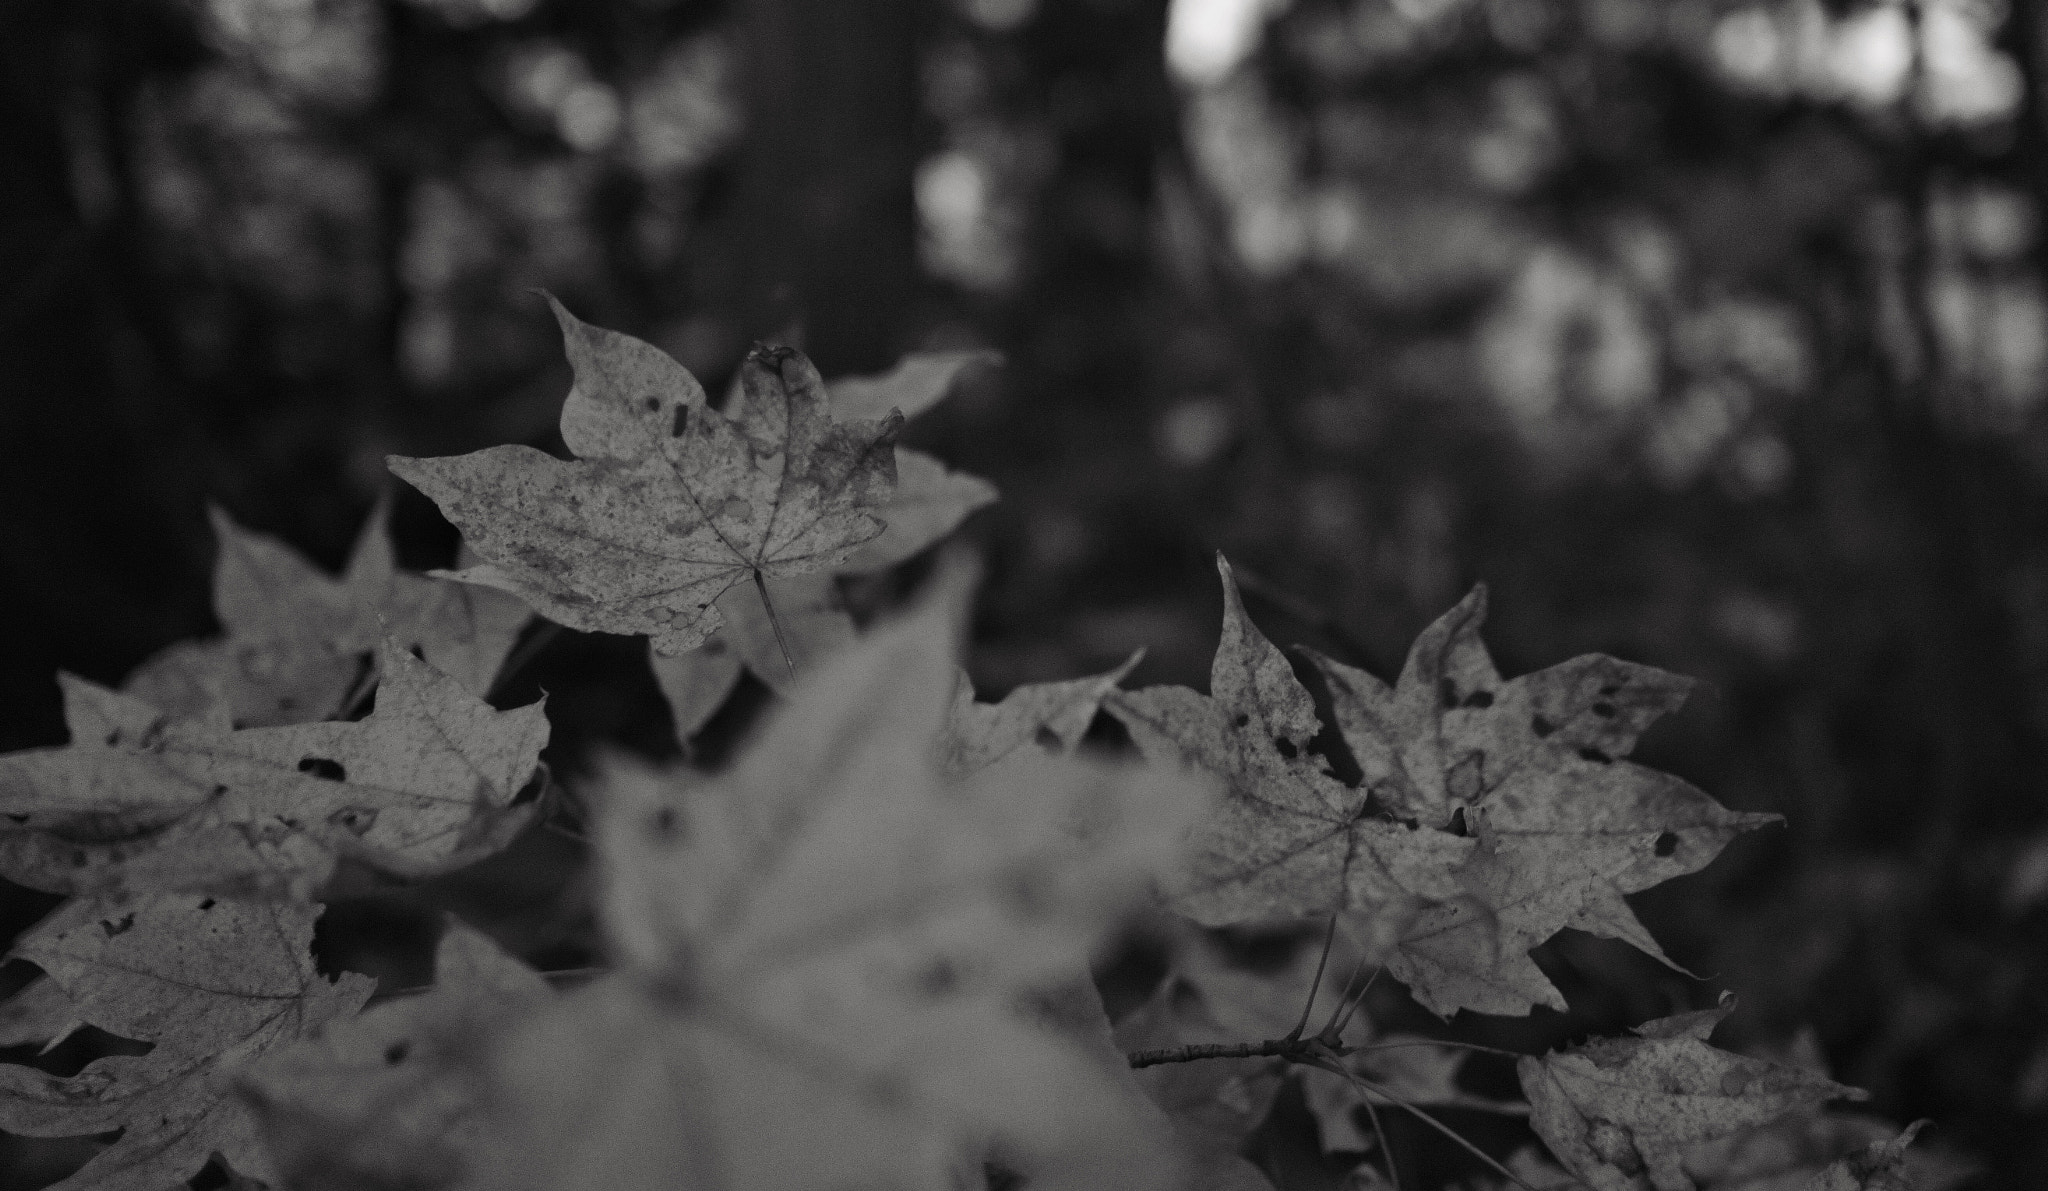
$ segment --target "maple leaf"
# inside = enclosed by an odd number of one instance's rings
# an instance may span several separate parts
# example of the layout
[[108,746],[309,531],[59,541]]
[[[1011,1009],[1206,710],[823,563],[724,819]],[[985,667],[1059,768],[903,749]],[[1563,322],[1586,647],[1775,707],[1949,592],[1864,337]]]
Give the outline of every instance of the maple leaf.
[[1906,1155],[1916,1136],[1928,1122],[1923,1120],[1914,1123],[1892,1138],[1871,1141],[1862,1152],[1839,1159],[1805,1183],[1799,1191],[1913,1191],[1914,1184],[1908,1173]]
[[383,674],[374,712],[363,720],[233,730],[202,722],[174,720],[142,701],[66,675],[60,677],[72,744],[0,755],[0,873],[22,884],[58,892],[104,894],[130,891],[288,892],[301,897],[328,877],[344,854],[396,875],[423,876],[461,866],[501,847],[531,818],[535,804],[514,802],[535,771],[549,728],[540,703],[500,713],[388,639],[381,647]]
[[959,675],[946,729],[941,738],[942,768],[955,775],[966,775],[1007,759],[1028,744],[1043,752],[1069,755],[1079,746],[1104,699],[1142,659],[1141,649],[1112,671],[1081,679],[1020,685],[994,705],[975,700],[971,679],[963,672]]
[[274,1181],[253,1123],[229,1090],[231,1069],[354,1012],[369,996],[373,981],[350,973],[332,982],[317,973],[310,948],[318,906],[184,895],[158,895],[133,901],[77,900],[65,904],[16,943],[12,955],[38,965],[68,995],[80,1019],[116,1035],[154,1044],[148,1054],[99,1057],[74,1076],[60,1077],[15,1064],[0,1064],[0,1129],[28,1136],[67,1136],[121,1131],[122,1136],[49,1191],[156,1191],[184,1183],[217,1152],[241,1170]]
[[486,1136],[482,1113],[488,1048],[497,1031],[554,998],[544,979],[477,931],[451,918],[437,949],[434,986],[429,992],[378,1005],[352,1019],[333,1022],[316,1036],[278,1049],[239,1071],[235,1086],[257,1119],[265,1146],[292,1191],[358,1191],[365,1188],[425,1188],[457,1185],[471,1170]]
[[1682,1159],[1689,1148],[1733,1135],[1806,1106],[1840,1098],[1865,1099],[1865,1093],[1800,1068],[1723,1051],[1706,1043],[1709,1033],[1734,1009],[1734,998],[1725,995],[1719,1008],[1666,1017],[1634,1028],[1635,1038],[1608,1039],[1560,1052],[1517,1060],[1517,1075],[1531,1106],[1531,1126],[1564,1166],[1599,1191],[1695,1191]]
[[1165,888],[1176,908],[1209,927],[1335,913],[1361,939],[1380,939],[1425,903],[1461,896],[1455,872],[1477,841],[1378,814],[1367,790],[1347,787],[1307,747],[1320,728],[1311,699],[1277,649],[1250,623],[1227,562],[1218,556],[1226,600],[1222,632],[1213,663],[1208,697],[1177,685],[1113,692],[1103,702],[1149,759],[1186,762],[1228,781],[1225,800],[1197,831],[1193,859]]
[[375,676],[376,645],[387,633],[477,694],[485,695],[529,613],[521,602],[504,593],[412,574],[397,568],[387,527],[388,502],[379,502],[359,534],[342,577],[331,577],[276,538],[241,527],[218,508],[208,510],[219,546],[212,581],[214,610],[226,633],[220,638],[176,643],[143,662],[125,681],[123,689],[176,716],[246,726],[268,726],[331,719],[345,712],[348,700]]
[[1461,819],[1482,844],[1459,875],[1470,897],[1427,908],[1404,930],[1386,965],[1424,1005],[1442,1016],[1461,1008],[1496,1014],[1522,1014],[1538,1003],[1562,1010],[1565,1001],[1527,954],[1564,926],[1621,939],[1670,964],[1623,896],[1702,868],[1738,833],[1778,820],[1776,815],[1730,812],[1685,781],[1623,760],[1647,725],[1683,702],[1691,680],[1601,655],[1585,655],[1509,682],[1501,679],[1478,635],[1487,602],[1481,586],[1422,633],[1391,690],[1369,673],[1304,650],[1327,680],[1338,728],[1363,772],[1362,786],[1393,814],[1439,828]]
[[962,785],[943,778],[931,759],[954,685],[953,631],[962,591],[844,650],[802,685],[727,773],[715,777],[614,763],[597,804],[605,928],[620,971],[560,1000],[514,1033],[500,1054],[492,1187],[753,1188],[871,1185],[945,1189],[960,1158],[991,1151],[1041,1186],[1158,1186],[1172,1169],[1145,1145],[1144,1114],[1081,1047],[1019,1013],[1020,996],[1074,979],[1095,944],[1171,854],[1202,793],[1144,770],[1054,758],[997,767]]
[[834,422],[817,372],[801,355],[787,348],[757,346],[742,365],[740,390],[729,414],[712,409],[689,372],[649,344],[584,324],[553,303],[576,380],[560,418],[563,437],[576,459],[566,462],[524,445],[504,445],[457,457],[388,459],[391,470],[432,498],[487,562],[454,577],[511,592],[559,623],[582,630],[651,635],[658,654],[691,650],[724,621],[717,600],[733,586],[827,569],[884,530],[873,510],[887,501],[895,485],[894,438],[901,416],[874,421]]

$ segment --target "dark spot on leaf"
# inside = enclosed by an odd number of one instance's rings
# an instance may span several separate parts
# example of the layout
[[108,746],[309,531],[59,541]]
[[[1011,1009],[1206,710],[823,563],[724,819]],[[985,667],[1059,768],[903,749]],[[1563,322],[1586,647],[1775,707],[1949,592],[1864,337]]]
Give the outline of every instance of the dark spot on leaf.
[[217,904],[215,899],[210,897],[203,899],[197,908],[202,911],[206,911],[212,908]]
[[1659,834],[1654,841],[1653,850],[1658,857],[1668,857],[1676,851],[1680,838],[1674,833],[1667,831]]
[[1292,759],[1298,755],[1294,744],[1283,737],[1276,737],[1274,741],[1275,748],[1283,758]]
[[660,407],[660,399],[656,396],[649,396],[644,399],[646,409],[650,412],[657,412]]
[[679,404],[674,411],[671,433],[672,437],[681,437],[685,434],[687,426],[687,407]]
[[1615,717],[1616,709],[1612,704],[1603,701],[1594,703],[1591,709],[1595,715],[1605,719]]
[[280,709],[289,711],[296,708],[296,699],[290,696],[281,696],[278,701]]
[[1459,697],[1454,681],[1448,678],[1442,678],[1440,682],[1440,692],[1444,708],[1453,709],[1459,706]]
[[683,834],[683,823],[681,817],[673,807],[664,806],[657,809],[651,817],[651,829],[655,835],[665,840],[679,839]]
[[17,824],[28,822],[31,816],[25,813],[8,813],[6,817]]
[[1541,739],[1547,737],[1555,731],[1555,725],[1540,714],[1532,718],[1531,727],[1534,734]]
[[108,733],[105,739],[106,746],[113,746],[118,745],[120,738],[120,733],[117,729]]
[[100,925],[108,938],[114,937],[126,932],[134,926],[135,914],[131,912],[117,919],[101,920]]
[[73,850],[70,860],[74,867],[83,868],[88,864],[88,858],[87,853],[82,850]]
[[1246,727],[1250,721],[1250,716],[1246,713],[1239,713],[1234,718],[1234,725],[1239,728]]
[[404,1061],[409,1053],[409,1044],[403,1040],[392,1044],[385,1049],[383,1057],[386,1064],[394,1066]]
[[216,784],[212,789],[209,797],[218,798],[227,794],[229,790],[228,786],[224,784]]
[[1482,709],[1490,707],[1494,700],[1493,693],[1486,691],[1474,691],[1463,700],[1463,706],[1469,708],[1477,708]]
[[1050,727],[1046,725],[1040,725],[1034,733],[1033,740],[1036,745],[1047,752],[1056,754],[1062,751],[1062,742],[1058,734]]
[[1600,749],[1589,747],[1578,749],[1578,756],[1587,761],[1602,764],[1609,764],[1614,759]]
[[377,817],[376,808],[345,807],[337,810],[328,816],[328,822],[332,825],[341,827],[358,836],[365,834],[373,825]]
[[424,654],[423,647],[420,643],[415,643],[410,647],[409,652],[415,659],[423,662],[426,660]]
[[1620,686],[1611,684],[1600,687],[1598,694],[1610,697],[1620,692]]
[[297,770],[320,779],[341,782],[346,780],[346,769],[337,761],[327,758],[308,756],[300,759],[297,765]]
[[1454,836],[1463,837],[1468,836],[1468,831],[1464,807],[1459,807],[1454,810],[1446,829]]
[[944,997],[959,987],[959,973],[950,960],[940,957],[927,967],[918,977],[919,989],[923,995],[935,998]]

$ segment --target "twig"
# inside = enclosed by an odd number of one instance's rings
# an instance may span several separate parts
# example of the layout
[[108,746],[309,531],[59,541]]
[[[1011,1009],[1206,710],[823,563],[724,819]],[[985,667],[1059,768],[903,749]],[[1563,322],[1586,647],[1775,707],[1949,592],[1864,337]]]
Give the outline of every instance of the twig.
[[791,682],[795,682],[796,676],[790,651],[786,641],[781,623],[768,592],[763,574],[760,569],[755,568],[752,573],[754,581],[765,608],[779,649]]
[[1392,1149],[1375,1107],[1370,1097],[1365,1097],[1363,1101],[1380,1147],[1389,1180],[1395,1191],[1399,1191],[1400,1183]]
[[1350,1000],[1348,1008],[1340,1004],[1343,1013],[1341,1019],[1333,1018],[1321,1036],[1332,1047],[1337,1046],[1343,1030],[1347,1027],[1351,1018],[1362,1003],[1383,967],[1376,967],[1372,975],[1356,996]]
[[1297,1056],[1306,1055],[1315,1044],[1314,1039],[1272,1039],[1257,1043],[1214,1044],[1196,1043],[1175,1047],[1144,1050],[1131,1053],[1127,1057],[1130,1066],[1135,1069],[1164,1064],[1218,1058],[1282,1057],[1294,1062]]

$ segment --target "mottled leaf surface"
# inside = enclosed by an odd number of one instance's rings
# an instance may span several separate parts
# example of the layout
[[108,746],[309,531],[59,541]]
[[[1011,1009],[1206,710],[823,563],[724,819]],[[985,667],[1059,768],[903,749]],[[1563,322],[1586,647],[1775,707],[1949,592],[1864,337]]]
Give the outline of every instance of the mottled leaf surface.
[[500,950],[489,938],[458,921],[451,921],[438,946],[433,989],[373,1007],[354,1019],[332,1023],[317,1036],[277,1050],[240,1072],[235,1086],[258,1121],[265,1146],[288,1187],[296,1191],[366,1191],[379,1188],[423,1190],[458,1185],[477,1165],[478,1149],[486,1140],[482,1111],[489,1047],[500,1030],[552,1000],[553,992],[538,973]]
[[1038,1187],[1160,1186],[1173,1165],[1146,1144],[1143,1112],[1083,1048],[1019,1011],[1020,997],[1068,980],[1157,868],[1168,863],[1203,792],[1164,782],[1148,770],[1046,758],[1031,766],[1002,766],[965,785],[946,780],[931,759],[954,687],[956,602],[935,604],[841,652],[796,691],[727,773],[715,777],[614,762],[597,790],[603,917],[618,972],[562,999],[518,1030],[499,1057],[496,1115],[501,1161],[483,1179],[491,1187],[774,1188],[831,1185],[946,1189],[961,1158],[994,1149]]
[[161,1191],[194,1176],[216,1150],[241,1171],[275,1181],[249,1115],[230,1093],[232,1070],[354,1011],[367,999],[373,982],[351,973],[332,981],[317,972],[310,949],[317,906],[173,894],[121,901],[91,899],[69,902],[17,942],[12,954],[36,964],[69,995],[82,1019],[115,1035],[153,1044],[148,1054],[97,1058],[75,1076],[60,1077],[18,1065],[0,1065],[0,1128],[18,1134],[49,1137],[122,1131],[120,1137],[56,1187],[54,1191]]
[[1463,891],[1454,872],[1477,842],[1427,825],[1399,821],[1371,802],[1369,789],[1347,787],[1307,745],[1320,729],[1312,700],[1281,654],[1248,618],[1227,563],[1219,557],[1225,596],[1223,627],[1211,672],[1209,696],[1172,685],[1111,693],[1104,708],[1123,722],[1146,757],[1162,763],[1181,763],[1225,779],[1228,793],[1216,811],[1197,830],[1190,865],[1166,886],[1176,908],[1203,924],[1214,926],[1335,913],[1362,939],[1382,939],[1430,902],[1458,897]]
[[807,359],[786,348],[757,347],[744,362],[734,409],[723,413],[710,407],[687,372],[646,343],[584,325],[555,304],[576,381],[562,416],[563,437],[578,458],[567,462],[522,445],[502,445],[460,457],[390,459],[391,470],[432,498],[487,562],[457,577],[512,592],[549,618],[579,630],[649,634],[658,653],[673,654],[695,647],[725,619],[715,604],[734,585],[829,569],[885,528],[875,514],[895,489],[894,437],[901,417],[843,422],[832,419],[822,383]]
[[381,648],[384,677],[373,713],[362,720],[234,730],[169,717],[140,700],[67,676],[62,679],[72,744],[0,756],[0,874],[31,887],[71,893],[202,891],[307,893],[324,881],[344,854],[391,873],[421,876],[460,866],[502,847],[530,816],[533,804],[514,801],[535,771],[549,728],[540,703],[500,713],[388,639]]
[[1598,1191],[1693,1191],[1695,1184],[1682,1161],[1688,1148],[1738,1133],[1804,1107],[1839,1098],[1863,1099],[1865,1094],[1803,1069],[1721,1050],[1706,1042],[1711,1031],[1735,1006],[1726,997],[1721,1008],[1666,1017],[1636,1028],[1634,1038],[1605,1039],[1580,1047],[1517,1061],[1517,1075],[1531,1107],[1531,1126],[1563,1165]]
[[966,673],[961,673],[941,742],[942,764],[947,771],[961,776],[993,765],[1031,745],[1038,751],[1064,755],[1072,753],[1087,732],[1104,699],[1143,657],[1140,650],[1112,671],[1082,679],[1020,685],[995,704],[978,702]]
[[1328,682],[1337,723],[1376,806],[1431,828],[1460,822],[1480,843],[1460,877],[1469,897],[1426,908],[1403,934],[1387,966],[1427,1008],[1445,1016],[1459,1009],[1519,1015],[1540,1004],[1563,1010],[1564,1001],[1527,952],[1566,926],[1628,942],[1662,960],[1664,956],[1623,897],[1703,867],[1738,833],[1776,820],[1776,815],[1731,812],[1686,782],[1624,760],[1648,725],[1683,702],[1691,680],[1603,655],[1586,655],[1511,681],[1502,681],[1477,633],[1486,611],[1482,587],[1430,626],[1417,640],[1393,689],[1361,670],[1311,654]]

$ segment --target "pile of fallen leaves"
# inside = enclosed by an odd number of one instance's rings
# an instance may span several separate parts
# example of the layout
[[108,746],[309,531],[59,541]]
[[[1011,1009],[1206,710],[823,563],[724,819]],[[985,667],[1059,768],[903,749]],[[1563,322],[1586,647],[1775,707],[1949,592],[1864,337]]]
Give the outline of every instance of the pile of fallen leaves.
[[[0,1063],[0,1129],[31,1136],[102,1136],[103,1147],[59,1188],[157,1191],[199,1176],[281,1188],[1270,1188],[1247,1143],[1291,1082],[1354,1187],[1406,1186],[1380,1117],[1408,1113],[1470,1153],[1470,1187],[1871,1191],[1909,1186],[1914,1133],[1826,1107],[1861,1094],[1804,1065],[1717,1049],[1707,1040],[1733,999],[1556,1053],[1517,1056],[1458,1041],[1456,1014],[1521,1015],[1566,1005],[1529,952],[1568,926],[1664,957],[1625,896],[1708,865],[1733,836],[1767,822],[1626,758],[1644,729],[1686,697],[1685,679],[1598,655],[1505,681],[1478,637],[1486,598],[1478,590],[1422,633],[1393,685],[1328,658],[1303,656],[1330,696],[1327,724],[1293,664],[1253,626],[1221,561],[1226,608],[1208,691],[1120,687],[1127,671],[1022,687],[995,704],[977,701],[959,665],[972,567],[944,561],[908,610],[860,624],[843,598],[845,577],[893,568],[937,545],[995,490],[893,440],[902,422],[943,398],[972,354],[912,356],[888,375],[826,384],[798,352],[757,347],[721,409],[683,367],[646,343],[584,324],[556,305],[575,381],[560,419],[571,460],[513,445],[450,458],[390,460],[465,536],[461,569],[420,576],[397,568],[380,509],[338,579],[217,514],[219,638],[178,644],[148,661],[117,691],[61,676],[70,745],[0,756],[0,876],[70,898],[12,948],[41,973],[0,1007],[0,1046],[48,1049],[86,1026],[125,1042],[71,1075]],[[315,966],[314,924],[353,873],[415,881],[480,861],[573,805],[590,834],[591,892],[608,951],[603,970],[541,974],[462,921],[446,922],[431,988],[393,989]],[[752,672],[779,695],[733,762],[716,771],[613,757],[566,795],[538,759],[550,731],[543,705],[493,706],[536,616],[572,630],[643,635],[685,746]],[[1138,919],[1165,942],[1166,971],[1113,1022],[1091,974]],[[1384,1032],[1360,1007],[1381,975],[1447,1023],[1432,1036]],[[1525,1118],[1531,1143],[1499,1153],[1458,1137],[1445,1110]],[[1239,963],[1229,932],[1296,923],[1314,928],[1280,963]],[[1522,1100],[1474,1091],[1465,1066],[1511,1060]]]

